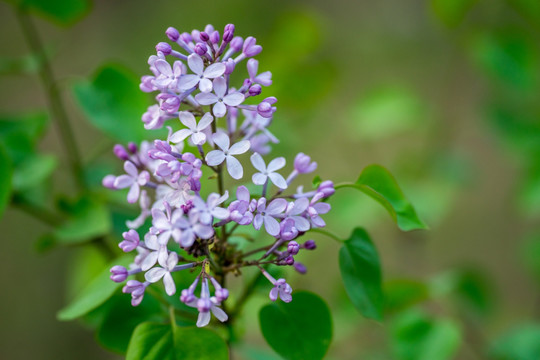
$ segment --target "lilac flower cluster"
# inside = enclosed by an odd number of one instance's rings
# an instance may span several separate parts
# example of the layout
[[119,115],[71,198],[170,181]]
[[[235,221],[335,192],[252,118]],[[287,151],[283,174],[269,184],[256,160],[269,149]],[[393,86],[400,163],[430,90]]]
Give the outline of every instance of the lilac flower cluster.
[[[177,51],[168,43],[162,42],[156,45],[157,54],[150,56],[148,62],[152,75],[142,76],[140,88],[145,92],[157,92],[156,101],[142,116],[144,127],[150,131],[168,125],[168,138],[136,145],[131,143],[126,147],[115,145],[114,154],[124,162],[125,174],[119,176],[109,175],[103,179],[103,185],[111,189],[128,189],[127,202],[138,203],[141,211],[139,216],[125,225],[129,228],[118,245],[124,252],[137,252],[131,267],[114,266],[111,270],[112,281],[123,282],[130,276],[138,276],[138,280],[128,280],[122,291],[131,294],[134,307],[142,301],[146,289],[151,283],[163,282],[167,294],[171,296],[178,292],[171,273],[183,270],[201,268],[192,285],[181,291],[180,301],[199,310],[198,327],[207,325],[212,314],[223,323],[228,317],[220,304],[228,298],[229,292],[220,283],[228,273],[246,266],[257,266],[273,287],[268,295],[272,301],[280,299],[289,303],[292,299],[292,289],[283,278],[276,280],[263,268],[268,264],[292,266],[302,274],[307,269],[293,258],[303,249],[311,250],[315,248],[314,240],[297,243],[298,238],[312,228],[324,227],[325,223],[321,216],[331,210],[325,199],[334,193],[333,182],[323,181],[314,191],[304,192],[300,186],[295,194],[287,195],[282,194],[299,175],[313,172],[318,165],[302,152],[295,157],[293,171],[286,178],[279,172],[287,165],[284,157],[276,157],[267,162],[263,158],[278,140],[268,129],[275,111],[276,97],[260,97],[264,87],[272,85],[271,72],[258,72],[259,62],[253,58],[263,50],[253,37],[242,38],[234,35],[235,27],[229,23],[221,34],[208,24],[203,31],[194,30],[190,33],[180,33],[172,27],[165,31],[170,42],[179,46]],[[272,240],[260,248],[246,253],[239,252],[227,239],[241,226],[253,226],[257,231],[263,228]],[[240,69],[246,59],[247,77],[237,89],[230,84],[233,71]],[[217,179],[217,192],[206,191],[201,184],[204,170]],[[222,185],[226,177],[225,168],[230,178],[239,181],[234,190],[235,199],[231,199]],[[248,154],[253,168],[250,186],[243,172]],[[150,218],[152,226],[142,232],[137,232]],[[273,184],[276,188],[274,195],[269,194]],[[258,260],[247,260],[258,253]],[[195,291],[200,284],[199,297]]]

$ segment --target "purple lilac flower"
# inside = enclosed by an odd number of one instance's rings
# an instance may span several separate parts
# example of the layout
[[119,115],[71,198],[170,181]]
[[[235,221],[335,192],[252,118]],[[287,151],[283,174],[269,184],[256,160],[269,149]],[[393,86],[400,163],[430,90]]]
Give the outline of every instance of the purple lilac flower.
[[213,135],[213,142],[222,150],[214,150],[209,152],[206,156],[206,162],[211,166],[215,166],[220,164],[226,160],[227,168],[228,172],[233,179],[240,179],[243,175],[243,168],[239,161],[233,156],[242,154],[248,151],[250,145],[249,141],[245,140],[240,141],[234,144],[229,148],[230,144],[230,140],[228,136],[221,132],[219,132]]
[[287,246],[287,252],[288,250],[289,254],[294,255],[298,254],[300,248],[299,244],[295,241],[290,241]]
[[146,251],[140,252],[141,257],[140,255],[139,259],[136,259],[136,263],[140,264],[142,270],[146,271],[152,267],[160,260],[163,262],[165,261],[168,255],[166,244],[160,244],[156,235],[148,233],[145,236],[144,246]]
[[310,224],[308,220],[304,217],[299,215],[304,213],[308,208],[309,204],[309,200],[306,198],[300,198],[295,201],[288,204],[285,214],[284,220],[291,219],[294,221],[294,225],[299,231],[304,232],[310,230]]
[[251,157],[251,161],[253,165],[259,172],[254,174],[252,178],[253,183],[259,185],[263,185],[270,179],[272,183],[281,189],[287,189],[287,184],[285,180],[282,175],[278,174],[276,171],[284,167],[286,162],[283,157],[274,158],[267,167],[265,163],[260,154],[254,153]]
[[178,262],[178,256],[176,252],[171,252],[166,258],[162,258],[158,259],[159,263],[162,267],[153,268],[146,272],[145,277],[147,282],[154,283],[162,279],[165,287],[166,293],[170,296],[174,295],[176,291],[176,287],[173,279],[171,273],[174,269]]
[[194,209],[192,211],[199,213],[199,221],[203,224],[207,225],[211,225],[213,218],[221,219],[225,219],[229,217],[229,211],[226,209],[217,206],[225,201],[228,197],[228,193],[227,190],[223,196],[221,196],[217,193],[213,193],[209,195],[205,203],[200,197],[194,197],[193,200]]
[[191,246],[194,242],[197,237],[204,239],[209,239],[214,235],[214,231],[212,226],[200,223],[199,218],[197,211],[191,210],[188,215],[188,220],[184,217],[177,220],[176,225],[182,230],[179,243],[182,247],[187,248]]
[[191,141],[196,145],[203,145],[206,141],[206,136],[203,130],[207,128],[212,122],[213,118],[210,113],[206,113],[197,124],[195,117],[191,113],[186,111],[179,112],[180,121],[189,129],[182,129],[172,134],[169,140],[174,143],[179,143],[191,135]]
[[155,229],[159,231],[158,240],[160,244],[167,244],[171,236],[172,236],[177,243],[180,239],[181,233],[180,229],[176,226],[176,222],[184,215],[182,209],[176,209],[172,212],[170,206],[166,201],[164,204],[165,212],[158,209],[152,209],[153,225]]
[[126,161],[124,164],[124,169],[127,174],[121,175],[116,178],[113,186],[117,189],[121,189],[125,188],[130,187],[127,197],[128,203],[134,203],[138,200],[140,192],[140,186],[144,185],[148,182],[150,177],[148,172],[144,170],[139,173],[136,166],[130,161]]
[[110,279],[118,283],[122,282],[126,280],[128,276],[128,271],[125,267],[118,265],[114,266],[110,269],[111,274]]
[[139,244],[140,240],[139,235],[135,230],[132,229],[127,232],[124,232],[122,235],[124,240],[117,245],[125,252],[130,252],[137,248]]
[[270,86],[272,83],[271,77],[272,75],[270,71],[267,71],[257,75],[259,62],[256,59],[250,58],[247,63],[247,67],[249,75],[249,79],[250,79],[252,83],[256,83],[265,86]]
[[179,88],[182,92],[193,88],[199,85],[200,92],[206,93],[211,92],[213,88],[211,79],[214,79],[223,75],[225,71],[225,64],[220,62],[212,64],[205,69],[203,59],[197,54],[191,54],[188,58],[188,65],[195,75],[191,74],[188,74],[181,77],[179,83]]
[[142,302],[144,295],[146,287],[151,283],[147,282],[142,283],[136,280],[129,280],[123,288],[122,291],[124,293],[131,293],[132,298],[131,302],[132,306],[137,306]]
[[230,204],[228,209],[230,213],[230,219],[236,222],[241,225],[249,225],[253,220],[253,213],[252,213],[255,209],[256,202],[257,201],[253,200],[253,205],[250,199],[250,194],[248,189],[244,186],[239,186],[236,193],[237,199]]
[[281,278],[277,280],[271,276],[268,272],[261,268],[261,271],[266,278],[274,285],[269,294],[269,298],[273,301],[276,301],[278,297],[283,301],[287,303],[292,300],[292,289],[289,284],[287,284],[285,279]]
[[293,219],[289,218],[284,220],[280,223],[280,238],[287,241],[291,240],[297,237],[299,233],[298,229],[295,227],[295,223]]
[[257,205],[257,213],[253,221],[253,225],[255,229],[259,230],[264,222],[265,229],[267,233],[273,236],[277,236],[280,232],[280,226],[278,222],[275,218],[279,216],[286,209],[287,205],[287,200],[279,198],[274,200],[266,207],[266,198],[259,198]]
[[312,199],[309,206],[307,210],[307,214],[309,215],[309,219],[314,227],[322,227],[327,226],[323,219],[318,215],[324,214],[330,211],[331,207],[329,203],[316,203],[325,196],[323,193],[317,193]]
[[210,321],[211,316],[210,311],[219,321],[223,322],[227,321],[228,317],[226,313],[219,307],[220,303],[216,297],[210,297],[210,295],[208,283],[208,279],[205,278],[202,283],[201,287],[201,297],[196,301],[196,306],[199,311],[198,321],[196,322],[197,327],[203,327],[207,325]]
[[294,169],[287,179],[287,183],[289,184],[295,179],[298,174],[303,174],[310,173],[316,170],[317,166],[317,162],[311,162],[311,158],[303,153],[299,153],[295,158],[294,163]]
[[182,63],[179,61],[174,61],[173,67],[165,60],[159,59],[154,62],[155,67],[159,73],[159,74],[154,81],[154,83],[158,88],[165,89],[170,88],[168,89],[174,90],[177,88],[179,79],[181,78],[182,70]]
[[195,100],[202,105],[210,105],[214,104],[213,109],[213,114],[218,118],[225,116],[227,112],[227,106],[239,106],[244,100],[244,95],[239,92],[234,92],[227,94],[228,91],[226,81],[223,77],[219,77],[213,80],[214,93],[200,93],[195,96]]

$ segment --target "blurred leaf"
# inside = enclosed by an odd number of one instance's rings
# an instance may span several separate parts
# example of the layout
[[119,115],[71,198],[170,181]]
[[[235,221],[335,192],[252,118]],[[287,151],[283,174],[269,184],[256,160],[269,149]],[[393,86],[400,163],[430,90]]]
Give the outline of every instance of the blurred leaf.
[[135,330],[130,341],[126,356],[126,360],[153,360],[157,359],[164,360],[225,360],[229,358],[227,345],[221,337],[212,331],[204,328],[184,327],[176,327],[174,336],[170,325],[164,325],[150,322],[146,322],[139,325]]
[[63,224],[54,231],[54,235],[58,243],[63,244],[71,244],[84,242],[90,240],[95,237],[109,233],[112,226],[110,215],[107,207],[103,204],[87,197],[82,197],[77,203],[73,205],[69,212],[70,218]]
[[67,1],[63,0],[6,0],[19,6],[26,7],[30,9],[38,15],[50,21],[62,26],[68,26],[73,24],[81,19],[90,11],[91,5],[91,0],[71,0]]
[[339,262],[341,274],[347,294],[354,305],[365,317],[378,320],[382,320],[382,314],[384,302],[384,298],[382,290],[382,279],[379,256],[376,249],[365,230],[361,228],[355,228],[348,240],[347,238],[339,253]]
[[272,348],[285,359],[294,360],[312,360],[323,359],[330,345],[332,337],[332,323],[330,311],[324,300],[314,294],[306,292],[293,293],[293,302],[287,303],[280,301],[264,306],[259,313],[259,318],[262,332],[265,339]]
[[499,360],[535,360],[540,359],[540,325],[536,324],[523,324],[507,332],[494,341],[491,346],[489,352],[490,359]]
[[427,300],[429,297],[428,287],[423,283],[419,281],[410,279],[394,279],[396,280],[391,280],[384,283],[385,313],[395,313]]
[[411,310],[402,314],[396,319],[392,325],[392,334],[393,350],[396,358],[400,360],[441,360],[452,359],[461,345],[462,338],[460,328],[454,321],[447,319],[434,319],[417,310]]
[[121,284],[115,282],[110,279],[110,268],[115,265],[119,265],[126,266],[132,262],[132,256],[128,255],[125,255],[116,259],[105,268],[78,294],[70,304],[57,313],[57,318],[61,321],[66,321],[73,320],[84,315],[102,304],[111,297],[117,288],[121,286]]
[[1,173],[0,182],[0,218],[1,218],[11,198],[12,182],[12,168],[11,161],[8,156],[3,144],[0,141],[0,175]]
[[478,0],[431,0],[432,9],[437,17],[446,25],[450,27],[454,27],[460,24],[463,20],[471,8],[475,5]]
[[[519,199],[520,206],[524,213],[530,216],[536,216],[540,215],[540,161],[537,161],[539,155],[532,155],[531,158],[536,162],[529,166],[523,179],[520,190]],[[540,135],[538,141],[538,145],[540,148]]]
[[522,89],[529,89],[533,87],[538,79],[538,63],[539,59],[535,41],[528,38],[525,32],[517,30],[505,30],[507,31],[496,33],[488,33],[477,36],[472,43],[472,50],[473,56],[478,64],[490,75],[495,79],[500,81],[504,84],[513,86]]
[[139,79],[132,71],[119,64],[105,64],[96,72],[91,80],[78,82],[73,87],[74,96],[81,107],[88,120],[96,127],[114,139],[126,143],[132,141],[139,142],[148,137],[150,132],[144,129],[141,115],[146,111],[148,104],[147,95],[139,90]]
[[411,92],[404,89],[389,88],[385,88],[374,91],[367,95],[360,101],[356,102],[352,105],[351,114],[355,131],[354,135],[365,139],[378,140],[389,137],[411,130],[416,132],[423,128],[421,124],[425,123],[426,113],[425,105],[421,101],[418,96]]
[[507,0],[508,3],[525,18],[529,19],[537,25],[540,25],[540,3],[536,0]]
[[158,321],[160,317],[159,315],[163,313],[159,302],[151,296],[146,295],[140,305],[136,307],[131,305],[131,298],[129,294],[119,293],[108,300],[108,308],[103,321],[98,328],[96,334],[96,338],[101,345],[108,350],[120,353],[125,354],[127,350],[129,342],[133,332],[138,325],[146,321]]
[[503,105],[501,100],[488,109],[488,116],[491,123],[495,128],[502,139],[516,150],[528,153],[535,152],[540,152],[540,123],[539,119],[540,113],[537,111],[533,111],[525,105]]
[[48,155],[36,154],[30,157],[29,157],[16,167],[13,177],[13,186],[15,190],[20,192],[41,184],[45,182],[57,166],[57,158],[53,155]]
[[521,247],[521,257],[525,266],[530,272],[531,274],[538,282],[540,284],[540,234],[534,234],[536,235],[529,236],[523,243]]
[[137,326],[130,340],[126,356],[126,360],[153,360],[157,359],[164,360],[176,360],[173,337],[171,329],[171,325],[146,322]]
[[107,266],[109,262],[109,260],[102,250],[103,249],[94,246],[75,247],[70,253],[67,267],[71,270],[66,274],[65,289],[67,298],[73,298]]
[[406,231],[418,229],[427,229],[427,226],[421,221],[412,205],[405,197],[396,181],[389,171],[380,165],[369,165],[364,169],[355,183],[351,184],[336,185],[336,189],[343,187],[353,187],[363,192],[384,206],[390,214],[401,230]]
[[9,75],[32,74],[37,73],[41,65],[40,57],[33,55],[24,55],[26,56],[14,57],[0,57],[0,75]]
[[0,116],[0,140],[5,144],[7,153],[12,160],[14,164],[20,164],[25,158],[34,154],[36,145],[39,139],[44,132],[48,124],[48,116],[44,113],[27,113],[29,114],[9,115]]

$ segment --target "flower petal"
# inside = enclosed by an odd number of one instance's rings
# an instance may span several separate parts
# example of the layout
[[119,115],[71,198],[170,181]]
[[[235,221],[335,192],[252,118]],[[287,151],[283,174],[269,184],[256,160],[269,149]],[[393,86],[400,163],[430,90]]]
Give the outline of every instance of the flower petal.
[[286,163],[286,161],[284,157],[280,157],[273,159],[269,164],[266,171],[270,172],[274,172],[284,167]]
[[183,141],[189,136],[193,133],[192,130],[188,129],[182,129],[174,133],[170,136],[169,141],[170,141],[176,144],[181,142]]
[[264,185],[268,178],[268,176],[261,173],[254,173],[252,177],[252,182],[257,185]]
[[209,311],[207,312],[200,312],[198,317],[197,324],[196,322],[197,327],[203,327],[207,325],[210,321],[211,315]]
[[267,232],[267,233],[273,236],[277,236],[279,234],[280,230],[280,226],[277,220],[272,217],[268,215],[263,216],[264,224],[265,228]]
[[188,60],[187,60],[189,68],[196,74],[198,75],[202,75],[203,74],[204,66],[203,60],[201,58],[198,54],[192,53],[192,54],[188,56]]
[[215,78],[223,75],[226,69],[226,68],[225,64],[221,63],[214,63],[206,68],[203,73],[204,77],[207,78],[213,79]]
[[218,77],[214,79],[213,84],[215,94],[220,98],[224,97],[227,91],[227,87],[226,80],[222,77]]
[[195,96],[195,99],[199,104],[204,105],[210,105],[215,103],[218,101],[218,97],[215,94],[211,93],[200,93]]
[[221,101],[217,101],[219,102],[216,102],[213,108],[213,111],[214,115],[218,118],[220,118],[226,115],[227,109],[226,105]]
[[198,236],[203,239],[207,239],[211,238],[214,234],[214,230],[213,230],[212,226],[210,226],[202,224],[196,224],[193,228],[195,233]]
[[216,144],[224,151],[225,151],[229,150],[230,142],[230,140],[228,136],[223,132],[218,132],[214,134],[213,134],[212,138],[215,144]]
[[199,87],[200,91],[204,93],[208,93],[211,92],[213,88],[211,80],[207,79],[208,78],[202,78],[199,83]]
[[124,174],[117,177],[114,182],[114,187],[118,189],[122,189],[131,186],[135,181],[136,180],[132,177]]
[[206,136],[204,133],[200,132],[195,132],[191,137],[191,141],[196,145],[201,145],[205,143],[206,141]]
[[256,230],[259,230],[261,228],[263,221],[262,215],[258,214],[256,214],[254,219],[253,221],[253,225]]
[[281,198],[277,198],[279,199],[275,199],[271,202],[268,205],[266,209],[266,213],[269,214],[273,215],[281,213],[285,210],[288,204],[286,199]]
[[294,220],[295,224],[295,228],[296,227],[298,231],[300,231],[304,232],[309,230],[310,228],[310,224],[308,220],[303,217],[299,216],[292,216],[294,217],[290,217]]
[[231,177],[237,180],[242,178],[243,174],[243,169],[241,164],[237,159],[230,155],[226,155],[227,170]]
[[205,158],[208,165],[213,166],[215,166],[221,164],[225,159],[225,154],[220,150],[213,150],[208,153]]
[[138,171],[136,166],[130,161],[126,161],[124,164],[124,169],[126,172],[128,174],[133,177],[137,177],[138,175]]
[[234,92],[234,93],[229,94],[224,97],[223,100],[224,103],[229,106],[235,106],[239,105],[244,101],[245,97],[242,93],[238,92]]
[[158,256],[158,253],[154,251],[154,252],[149,253],[144,259],[141,264],[141,269],[144,271],[146,271],[156,264]]
[[266,165],[261,155],[257,153],[254,153],[250,158],[251,161],[254,167],[261,172],[266,172]]
[[193,88],[199,83],[200,79],[200,77],[196,75],[190,74],[185,74],[187,75],[182,75],[179,79],[178,83],[178,87],[180,91],[185,91],[189,90]]
[[239,200],[245,201],[248,202],[250,201],[250,194],[249,190],[244,186],[242,185],[238,187],[236,193],[238,201]]
[[139,197],[140,191],[140,187],[138,183],[134,182],[131,187],[128,193],[127,197],[127,201],[130,203],[136,203]]
[[170,296],[174,295],[176,293],[176,289],[174,281],[170,272],[166,272],[163,277],[163,281],[165,288],[166,293]]
[[284,179],[282,175],[281,175],[277,173],[273,172],[268,175],[273,183],[275,185],[281,189],[286,189],[288,186],[285,179]]
[[223,310],[219,307],[214,305],[214,306],[211,307],[211,311],[213,314],[219,321],[224,322],[228,320],[228,316],[225,312],[224,310]]
[[242,154],[248,151],[250,147],[250,141],[248,140],[242,140],[232,145],[229,150],[229,154],[233,155],[237,155]]
[[201,131],[205,129],[212,123],[213,119],[212,115],[209,113],[205,113],[201,119],[200,120],[196,128],[199,131]]
[[173,74],[172,69],[169,63],[166,61],[162,59],[159,59],[154,62],[154,66],[160,73],[161,74],[168,76],[172,76]]
[[196,120],[193,114],[187,111],[181,111],[179,114],[179,118],[182,124],[189,128],[189,129],[193,131],[196,129],[197,125]]
[[158,267],[157,268],[153,268],[149,270],[149,271],[145,273],[145,277],[146,281],[148,281],[152,283],[154,283],[160,280],[167,272],[165,269]]

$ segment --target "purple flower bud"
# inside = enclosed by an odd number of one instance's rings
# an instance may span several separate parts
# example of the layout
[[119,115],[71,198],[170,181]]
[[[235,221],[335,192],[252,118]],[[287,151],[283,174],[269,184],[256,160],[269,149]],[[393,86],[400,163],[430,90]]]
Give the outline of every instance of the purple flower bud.
[[220,39],[220,35],[218,31],[213,31],[210,35],[209,39],[211,43],[215,44],[219,43]]
[[127,279],[128,273],[127,269],[125,267],[118,265],[114,266],[110,269],[111,274],[110,279],[118,283],[125,281]]
[[291,241],[288,243],[287,250],[291,255],[295,255],[298,254],[300,248],[298,243],[295,241]]
[[194,208],[193,202],[190,200],[189,200],[186,202],[187,203],[180,206],[184,214],[188,214],[191,209]]
[[133,153],[131,154],[136,154],[138,150],[138,146],[133,142],[129,142],[131,143],[128,143],[128,148],[129,152]]
[[170,55],[172,51],[172,48],[170,44],[163,42],[161,42],[156,45],[156,51],[161,52],[165,55]]
[[107,175],[103,178],[102,183],[102,185],[107,188],[112,189],[116,189],[114,185],[115,179],[116,181],[116,176],[112,175]]
[[258,84],[254,84],[249,88],[248,92],[250,96],[256,96],[261,94],[262,90],[261,86]]
[[295,262],[294,265],[295,270],[301,274],[303,274],[307,273],[307,269],[305,265],[299,262]]
[[197,55],[202,56],[207,53],[208,48],[207,47],[205,43],[200,42],[195,45],[195,49],[194,50]]
[[153,77],[155,76],[146,75],[141,77],[141,83],[138,87],[142,90],[141,91],[149,93],[149,92],[153,92],[155,89],[153,82],[155,78]]
[[169,27],[166,31],[165,33],[170,40],[174,42],[175,42],[179,39],[180,35],[177,29],[173,27]]
[[229,46],[233,51],[237,52],[241,50],[243,45],[243,41],[242,37],[238,36],[237,36],[233,38]]
[[188,289],[185,289],[181,291],[181,293],[180,300],[184,303],[189,303],[195,300],[196,300],[196,298],[193,293],[193,292]]
[[284,260],[287,265],[293,265],[295,261],[293,256],[291,255],[290,255]]
[[229,75],[234,71],[235,67],[235,63],[233,59],[229,58],[225,63],[226,69],[225,71],[225,75]]
[[210,39],[209,35],[205,32],[204,31],[199,33],[199,37],[202,42],[206,42]]
[[317,190],[317,192],[319,192],[323,193],[324,197],[328,197],[334,194],[335,192],[335,190],[333,182],[329,180],[325,181],[323,181],[319,186]]
[[179,107],[180,107],[181,101],[178,96],[171,94],[162,93],[157,96],[158,100],[162,100],[161,101],[160,109],[170,114],[172,114],[178,111]]
[[114,154],[121,160],[125,160],[124,161],[129,159],[129,155],[126,150],[122,145],[118,144],[116,144],[113,149]]
[[184,42],[187,43],[191,42],[193,40],[192,37],[189,33],[185,32],[181,34],[180,35],[179,39]]
[[219,288],[221,289],[216,289],[215,294],[216,299],[220,302],[221,302],[227,299],[229,295],[229,291],[225,288]]
[[131,229],[127,232],[124,232],[122,235],[124,239],[124,241],[120,242],[118,246],[125,252],[129,252],[134,250],[135,249],[136,249],[139,244],[140,240],[139,235],[135,230]]
[[263,101],[257,106],[257,110],[258,114],[265,118],[271,118],[277,107],[273,107],[269,102],[265,101]]
[[244,41],[243,48],[243,54],[248,57],[256,56],[257,55],[262,51],[262,47],[260,45],[256,45],[256,39],[253,37],[249,37]]
[[212,304],[209,298],[202,298],[197,301],[197,308],[199,312],[206,312],[210,311]]
[[294,169],[299,173],[310,173],[314,171],[317,167],[317,163],[315,162],[311,162],[311,158],[303,153],[299,153],[295,158],[294,163]]
[[224,29],[223,41],[226,43],[227,43],[231,42],[234,36],[235,26],[232,24],[227,24]]
[[308,250],[312,250],[316,249],[316,244],[314,240],[307,240],[304,244],[304,248]]

